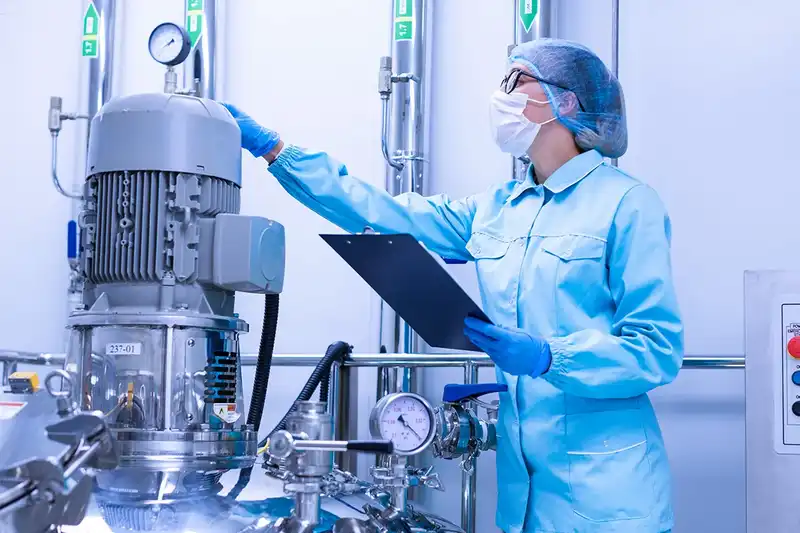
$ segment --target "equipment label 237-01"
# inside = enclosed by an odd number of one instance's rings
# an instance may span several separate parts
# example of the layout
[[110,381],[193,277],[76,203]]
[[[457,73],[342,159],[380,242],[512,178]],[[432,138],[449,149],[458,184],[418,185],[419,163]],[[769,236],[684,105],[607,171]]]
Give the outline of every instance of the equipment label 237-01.
[[105,351],[105,355],[141,355],[142,351],[142,343],[107,343]]

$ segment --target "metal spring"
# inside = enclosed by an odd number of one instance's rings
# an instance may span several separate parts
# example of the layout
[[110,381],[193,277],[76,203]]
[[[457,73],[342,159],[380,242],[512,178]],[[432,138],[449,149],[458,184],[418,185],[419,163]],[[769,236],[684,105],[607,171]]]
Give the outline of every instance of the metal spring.
[[236,382],[238,354],[236,352],[216,351],[209,355],[206,368],[204,398],[206,403],[236,403]]

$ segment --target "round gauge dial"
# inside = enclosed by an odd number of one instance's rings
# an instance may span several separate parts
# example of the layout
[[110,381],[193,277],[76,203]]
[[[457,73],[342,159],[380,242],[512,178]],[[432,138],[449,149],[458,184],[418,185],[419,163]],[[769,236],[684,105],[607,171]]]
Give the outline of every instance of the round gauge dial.
[[394,444],[394,453],[398,455],[413,455],[424,451],[433,440],[435,431],[433,409],[425,399],[415,394],[409,393],[397,393],[386,396],[376,405],[370,418],[370,427],[373,438],[389,440]]
[[148,44],[151,56],[158,62],[164,65],[171,66],[175,66],[183,62],[188,56],[191,49],[191,43],[188,35],[184,28],[172,23],[162,23],[154,29],[150,36]]

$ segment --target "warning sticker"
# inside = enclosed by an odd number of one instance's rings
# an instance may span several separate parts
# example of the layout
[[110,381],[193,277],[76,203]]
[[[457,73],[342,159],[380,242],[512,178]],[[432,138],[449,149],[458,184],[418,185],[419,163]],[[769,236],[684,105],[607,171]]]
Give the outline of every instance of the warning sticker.
[[235,423],[242,415],[236,411],[236,404],[230,403],[218,403],[213,405],[213,411],[215,416],[227,423]]
[[0,420],[10,419],[14,417],[26,404],[26,402],[18,402],[0,401]]

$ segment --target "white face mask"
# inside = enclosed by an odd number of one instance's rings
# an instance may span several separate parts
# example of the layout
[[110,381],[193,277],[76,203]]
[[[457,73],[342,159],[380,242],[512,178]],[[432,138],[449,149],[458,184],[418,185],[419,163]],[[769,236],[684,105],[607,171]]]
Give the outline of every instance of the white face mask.
[[494,92],[491,98],[491,113],[490,118],[493,138],[500,150],[516,157],[521,157],[527,154],[542,126],[556,120],[556,116],[541,124],[532,122],[523,115],[529,101],[539,105],[549,105],[548,101],[540,101],[529,98],[526,94],[519,92],[513,92],[509,94],[499,90]]

